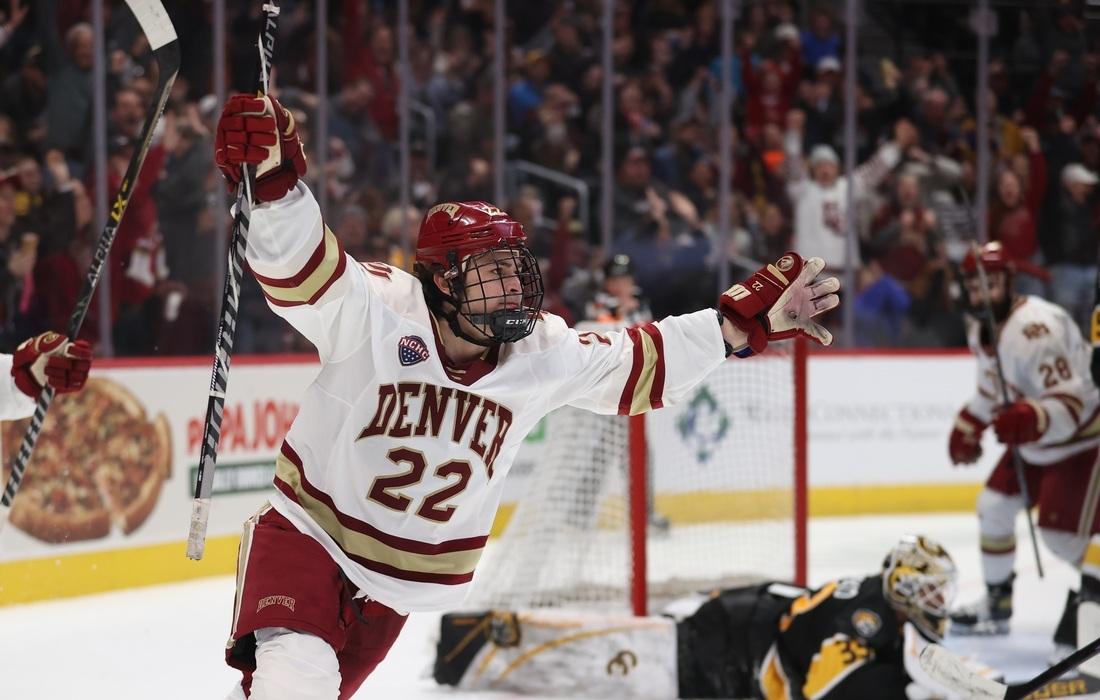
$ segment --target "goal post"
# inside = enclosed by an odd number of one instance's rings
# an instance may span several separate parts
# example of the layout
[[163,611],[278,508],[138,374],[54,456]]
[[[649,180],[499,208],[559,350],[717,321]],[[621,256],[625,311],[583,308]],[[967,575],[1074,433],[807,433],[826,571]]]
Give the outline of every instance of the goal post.
[[516,609],[551,607],[615,610],[642,615],[658,611],[670,600],[697,592],[771,579],[806,583],[806,483],[806,348],[796,343],[782,343],[759,356],[725,362],[676,405],[633,417],[602,416],[566,406],[546,418],[544,444],[504,533],[490,542],[467,602],[468,607]]
[[[807,409],[806,376],[807,353],[806,341],[797,338],[788,349],[791,376],[790,399],[792,403],[791,422],[791,505],[793,557],[790,580],[804,586],[807,579],[807,559],[806,555],[808,507],[807,478]],[[647,458],[646,413],[630,417],[628,422],[630,478],[629,486],[630,542],[632,552],[630,601],[633,614],[644,617],[648,612],[649,586],[647,575],[647,530],[649,523],[647,504]]]

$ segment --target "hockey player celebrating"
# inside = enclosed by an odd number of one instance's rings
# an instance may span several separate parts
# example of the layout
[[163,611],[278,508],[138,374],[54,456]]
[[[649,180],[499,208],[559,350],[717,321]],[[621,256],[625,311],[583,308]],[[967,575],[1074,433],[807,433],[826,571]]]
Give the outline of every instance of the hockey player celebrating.
[[274,98],[230,97],[216,127],[215,160],[231,185],[240,180],[242,164],[257,165],[256,204],[251,213],[247,260],[271,307],[316,346],[323,367],[305,394],[276,462],[275,493],[270,503],[246,523],[240,550],[236,603],[227,661],[244,673],[233,697],[284,698],[348,698],[393,645],[410,611],[446,609],[463,601],[490,530],[510,464],[525,434],[549,411],[566,403],[602,413],[637,413],[675,402],[728,356],[761,353],[770,341],[804,335],[827,345],[832,336],[811,318],[838,305],[836,279],[813,282],[825,262],[789,253],[722,295],[714,308],[596,337],[579,335],[542,308],[542,280],[520,225],[500,209],[483,202],[442,203],[430,208],[419,227],[414,276],[382,263],[351,260],[322,220],[317,203],[301,181],[307,169],[294,119]]
[[936,543],[922,536],[906,536],[890,550],[880,572],[869,576],[834,580],[812,591],[781,582],[721,590],[703,599],[676,601],[668,611],[682,618],[677,623],[670,617],[627,618],[622,616],[540,610],[444,615],[435,668],[436,681],[469,689],[493,688],[521,693],[627,698],[763,698],[767,700],[904,700],[908,698],[945,698],[951,696],[923,672],[916,660],[927,642],[941,639],[955,588],[956,570],[951,557]]
[[[968,306],[968,342],[978,361],[977,391],[959,413],[949,439],[949,455],[954,465],[972,465],[982,454],[980,443],[983,430],[991,424],[998,440],[1007,447],[988,478],[978,500],[982,569],[987,588],[986,596],[951,613],[952,630],[959,634],[1007,635],[1012,611],[1016,516],[1025,507],[1012,459],[1012,448],[1018,448],[1032,504],[1038,507],[1038,529],[1051,552],[1081,570],[1080,599],[1100,600],[1100,539],[1091,536],[1098,532],[1096,483],[1100,478],[1100,395],[1089,374],[1090,349],[1073,319],[1060,307],[1038,297],[1017,295],[1013,290],[1014,268],[998,242],[970,251],[961,263]],[[1071,593],[1055,636],[1055,644],[1076,647],[1076,597]],[[994,346],[1000,361],[1010,403],[1002,406]],[[992,309],[994,328],[986,322],[985,294]],[[978,264],[983,267],[989,290],[984,290]]]

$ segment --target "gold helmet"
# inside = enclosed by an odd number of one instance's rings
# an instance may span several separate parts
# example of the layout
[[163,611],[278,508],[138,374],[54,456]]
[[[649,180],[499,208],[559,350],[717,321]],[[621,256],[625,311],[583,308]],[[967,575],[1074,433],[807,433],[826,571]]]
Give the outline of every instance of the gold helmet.
[[948,611],[953,602],[956,590],[957,570],[951,557],[941,545],[923,536],[917,535],[907,535],[900,540],[887,555],[883,565],[883,589],[885,597],[892,607],[905,615],[921,633],[933,641],[942,640],[945,631]]

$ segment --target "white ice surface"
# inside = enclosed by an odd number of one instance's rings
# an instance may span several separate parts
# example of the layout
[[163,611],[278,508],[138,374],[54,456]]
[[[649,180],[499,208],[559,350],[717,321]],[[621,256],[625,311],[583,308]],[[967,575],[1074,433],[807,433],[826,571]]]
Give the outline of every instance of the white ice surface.
[[[231,576],[188,583],[138,589],[58,601],[0,608],[0,698],[7,700],[169,700],[221,699],[227,694],[239,675],[223,663],[223,650],[231,614],[234,588]],[[876,570],[891,545],[906,532],[924,533],[942,542],[960,566],[960,600],[968,600],[984,592],[979,565],[976,516],[961,514],[817,519],[810,524],[810,584],[817,584],[834,576],[863,574]],[[1019,520],[1016,592],[1012,634],[1006,638],[948,640],[948,646],[1004,671],[1010,682],[1030,677],[1043,668],[1052,647],[1050,636],[1061,612],[1067,587],[1078,585],[1075,572],[1042,550],[1046,579],[1038,580],[1023,519]],[[411,700],[447,698],[502,700],[516,696],[505,693],[460,694],[435,685],[429,675],[439,614],[414,614],[388,657],[354,697],[358,698]]]

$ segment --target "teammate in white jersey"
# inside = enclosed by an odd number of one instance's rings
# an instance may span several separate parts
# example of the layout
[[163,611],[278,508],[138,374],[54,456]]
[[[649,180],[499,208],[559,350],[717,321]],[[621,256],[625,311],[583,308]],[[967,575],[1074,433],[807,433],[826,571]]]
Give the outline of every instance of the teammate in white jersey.
[[722,295],[715,308],[605,334],[578,335],[558,317],[542,312],[542,280],[519,223],[485,202],[442,203],[429,209],[419,228],[414,276],[385,264],[351,260],[323,221],[314,197],[298,179],[306,173],[301,144],[291,115],[275,99],[236,95],[229,100],[216,128],[215,160],[231,184],[239,180],[241,163],[258,164],[257,204],[252,210],[246,258],[272,309],[316,345],[323,367],[306,393],[276,462],[275,497],[246,526],[240,549],[236,605],[227,661],[244,673],[234,697],[283,698],[345,698],[351,696],[394,643],[408,612],[450,608],[462,602],[491,528],[507,473],[525,434],[550,410],[568,404],[601,413],[634,414],[677,401],[730,354],[743,356],[764,351],[769,341],[803,335],[828,345],[832,336],[811,318],[838,305],[836,279],[813,282],[825,262],[789,253]]
[[[980,435],[989,424],[1007,449],[991,473],[978,499],[982,564],[988,594],[975,603],[952,612],[952,630],[958,634],[1008,634],[1012,607],[1016,516],[1025,505],[1012,461],[1011,447],[1018,448],[1032,505],[1038,506],[1038,527],[1045,544],[1053,553],[1081,570],[1081,595],[1092,600],[1100,599],[1100,544],[1097,502],[1100,498],[1100,394],[1089,373],[1090,348],[1073,319],[1062,308],[1040,298],[1013,293],[1014,268],[998,242],[968,252],[962,265],[968,303],[968,342],[978,361],[977,391],[959,413],[948,444],[953,464],[972,464],[981,456]],[[1075,646],[1075,601],[1072,593],[1054,641]],[[979,258],[986,274],[996,328],[986,324],[982,287],[978,269]],[[1005,406],[994,360],[994,343],[1002,366],[1010,402]]]

